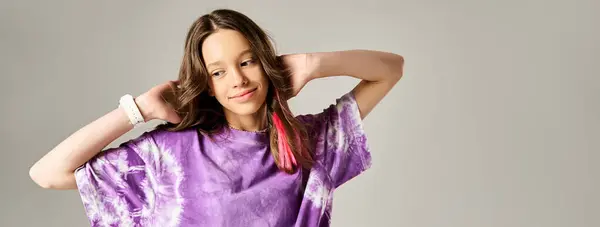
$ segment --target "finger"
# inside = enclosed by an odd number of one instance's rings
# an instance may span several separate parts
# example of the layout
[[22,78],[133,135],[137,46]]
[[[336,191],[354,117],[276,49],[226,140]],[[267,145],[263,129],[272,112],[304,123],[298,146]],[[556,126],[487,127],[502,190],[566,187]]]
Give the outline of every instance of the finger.
[[170,87],[175,88],[179,88],[180,86],[180,85],[179,81],[169,81],[169,83]]
[[171,123],[176,124],[180,123],[181,121],[181,117],[177,115],[179,114],[173,113],[171,115],[170,113],[166,120]]

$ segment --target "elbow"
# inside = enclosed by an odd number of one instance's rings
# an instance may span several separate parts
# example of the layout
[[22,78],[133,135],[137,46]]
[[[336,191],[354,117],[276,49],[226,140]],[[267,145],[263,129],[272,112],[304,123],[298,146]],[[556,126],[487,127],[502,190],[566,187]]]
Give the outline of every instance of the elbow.
[[390,53],[388,53],[382,60],[385,70],[385,78],[381,79],[394,84],[397,82],[401,79],[403,75],[404,61],[404,57],[398,54]]
[[66,187],[61,183],[59,182],[67,182],[67,180],[62,178],[68,177],[65,175],[64,177],[58,174],[53,174],[46,170],[43,170],[39,169],[39,166],[35,165],[29,169],[29,176],[33,182],[43,189],[58,189],[73,188],[71,187]]
[[52,187],[48,180],[45,180],[47,179],[43,177],[39,170],[37,170],[36,165],[33,165],[29,170],[29,176],[33,182],[42,188],[47,189],[51,189]]
[[393,62],[394,67],[392,68],[394,69],[392,74],[394,79],[395,79],[395,82],[399,81],[402,77],[403,75],[404,61],[404,57],[400,55],[396,54],[395,55]]

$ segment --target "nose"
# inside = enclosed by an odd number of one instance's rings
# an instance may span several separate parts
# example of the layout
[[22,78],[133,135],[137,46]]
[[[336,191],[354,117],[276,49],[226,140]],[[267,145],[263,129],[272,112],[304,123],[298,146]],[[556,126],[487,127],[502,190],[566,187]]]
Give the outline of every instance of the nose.
[[235,67],[232,71],[231,75],[232,85],[234,88],[244,86],[248,81],[246,77],[239,67]]

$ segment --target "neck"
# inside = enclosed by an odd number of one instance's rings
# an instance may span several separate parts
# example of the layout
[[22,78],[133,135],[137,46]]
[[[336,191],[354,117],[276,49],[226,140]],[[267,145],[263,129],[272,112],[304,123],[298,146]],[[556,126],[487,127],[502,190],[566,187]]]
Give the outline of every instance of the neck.
[[253,131],[251,132],[261,131],[265,129],[267,125],[267,115],[266,106],[263,105],[259,110],[252,114],[246,115],[239,115],[229,111],[224,111],[226,120],[229,127],[240,130],[247,131]]

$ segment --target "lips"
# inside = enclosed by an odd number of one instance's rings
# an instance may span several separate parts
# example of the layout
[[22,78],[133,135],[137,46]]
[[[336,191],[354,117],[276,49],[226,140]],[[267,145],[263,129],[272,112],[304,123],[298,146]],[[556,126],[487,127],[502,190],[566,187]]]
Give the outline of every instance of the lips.
[[246,90],[235,95],[228,98],[231,99],[238,98],[250,93],[255,91],[258,89],[256,88],[252,89]]

